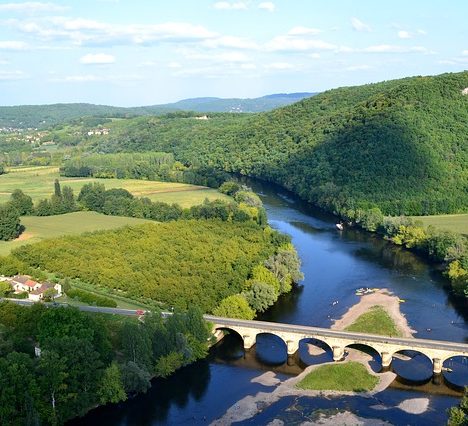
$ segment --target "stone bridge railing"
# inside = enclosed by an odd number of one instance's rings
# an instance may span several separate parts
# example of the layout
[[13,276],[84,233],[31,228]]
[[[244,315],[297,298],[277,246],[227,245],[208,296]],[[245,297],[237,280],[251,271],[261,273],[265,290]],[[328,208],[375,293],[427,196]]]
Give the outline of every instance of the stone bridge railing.
[[322,328],[296,325],[215,317],[206,315],[205,319],[214,324],[214,330],[226,329],[235,331],[242,337],[245,349],[250,349],[256,342],[257,334],[268,333],[279,337],[286,343],[288,355],[293,355],[299,348],[299,344],[302,339],[316,339],[327,345],[333,351],[333,359],[336,361],[343,360],[346,346],[358,344],[368,346],[380,354],[383,367],[389,367],[392,361],[393,355],[399,351],[406,350],[416,351],[428,357],[433,362],[433,372],[437,374],[441,373],[444,361],[455,356],[463,356],[468,357],[468,344],[423,339],[387,337],[377,335],[361,333],[340,331]]

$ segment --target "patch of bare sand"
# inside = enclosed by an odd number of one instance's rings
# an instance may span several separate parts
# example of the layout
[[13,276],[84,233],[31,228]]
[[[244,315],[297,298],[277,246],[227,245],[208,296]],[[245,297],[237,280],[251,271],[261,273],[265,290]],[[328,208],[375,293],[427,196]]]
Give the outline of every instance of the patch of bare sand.
[[[250,395],[240,400],[230,407],[222,417],[212,422],[211,425],[216,426],[222,426],[252,418],[257,414],[283,397],[290,396],[308,396],[312,397],[323,396],[331,397],[341,395],[357,395],[358,393],[354,392],[325,391],[309,390],[304,390],[296,388],[296,384],[312,371],[320,366],[335,363],[332,362],[323,364],[313,365],[308,367],[300,374],[283,382],[272,392],[268,393],[264,392],[260,392],[253,396]],[[383,373],[378,375],[374,373],[367,363],[366,367],[370,374],[377,376],[381,382],[370,392],[359,393],[360,396],[370,397],[386,388],[393,381],[396,376],[394,373],[390,372]]]
[[268,371],[268,372],[256,377],[251,380],[251,383],[258,383],[265,386],[275,386],[279,384],[281,382],[280,379],[276,378],[276,374],[272,371]]
[[412,334],[417,332],[415,330],[411,329],[405,317],[400,311],[400,299],[386,289],[382,289],[361,297],[359,303],[353,306],[345,313],[341,319],[335,321],[335,322],[330,328],[338,330],[343,330],[352,324],[363,314],[370,310],[374,306],[380,306],[384,308],[395,323],[397,327],[401,332],[404,337],[413,337]]
[[30,239],[34,237],[34,234],[29,232],[23,232],[19,237],[14,240],[15,241],[25,241]]
[[368,419],[357,416],[355,414],[345,411],[332,416],[327,417],[321,416],[317,421],[313,422],[305,422],[300,425],[303,426],[314,426],[319,425],[330,426],[334,426],[338,425],[343,426],[391,426],[391,424],[383,420],[377,419]]

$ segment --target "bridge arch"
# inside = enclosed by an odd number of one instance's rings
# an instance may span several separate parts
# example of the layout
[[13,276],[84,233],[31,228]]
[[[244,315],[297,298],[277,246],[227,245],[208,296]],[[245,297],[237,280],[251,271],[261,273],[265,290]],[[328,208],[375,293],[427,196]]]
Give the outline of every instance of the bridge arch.
[[263,363],[274,365],[284,364],[288,358],[288,345],[281,336],[272,332],[261,332],[256,335],[255,354],[258,359]]
[[307,337],[301,339],[298,343],[298,356],[301,362],[307,365],[321,364],[322,363],[329,362],[333,360],[333,350],[331,346],[324,340],[311,337]]
[[356,343],[350,343],[344,347],[345,353],[345,359],[349,356],[353,357],[352,351],[356,351],[362,353],[358,357],[369,364],[370,368],[377,373],[382,370],[382,357],[381,352],[372,346],[368,344]]
[[433,376],[434,366],[434,360],[425,353],[420,350],[412,349],[401,349],[394,352],[392,356],[392,369],[399,377],[401,379],[412,382],[425,382]]
[[451,385],[458,389],[462,390],[466,386],[468,386],[468,357],[461,355],[455,355],[457,356],[452,356],[445,359],[442,364],[442,374],[445,380]]

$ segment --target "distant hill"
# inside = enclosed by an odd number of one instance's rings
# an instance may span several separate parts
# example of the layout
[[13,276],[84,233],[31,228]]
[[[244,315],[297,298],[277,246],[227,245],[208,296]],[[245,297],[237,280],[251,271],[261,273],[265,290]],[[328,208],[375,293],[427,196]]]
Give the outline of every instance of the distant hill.
[[267,111],[296,102],[308,97],[315,95],[317,93],[292,93],[290,94],[275,94],[264,96],[259,98],[247,99],[235,98],[229,99],[217,98],[213,97],[188,99],[171,104],[166,104],[165,106],[182,110],[186,110],[200,112],[245,112],[250,113]]
[[83,117],[120,117],[125,118],[144,115],[158,115],[178,111],[192,111],[205,113],[212,112],[256,112],[267,111],[296,102],[306,97],[313,96],[315,93],[293,93],[291,94],[275,94],[253,99],[227,99],[210,97],[187,99],[167,104],[127,108],[83,103],[68,103],[62,104],[40,105],[0,106],[0,127],[27,128],[44,128]]
[[303,198],[331,211],[339,211],[377,206],[386,214],[399,215],[413,215],[468,212],[468,95],[464,93],[468,87],[468,71],[431,77],[414,77],[361,86],[334,89],[269,112],[249,116],[235,115],[213,116],[208,120],[139,118],[119,135],[115,134],[99,148],[107,152],[117,151],[148,150],[172,152],[182,161],[211,165],[227,171],[257,177],[283,185]]

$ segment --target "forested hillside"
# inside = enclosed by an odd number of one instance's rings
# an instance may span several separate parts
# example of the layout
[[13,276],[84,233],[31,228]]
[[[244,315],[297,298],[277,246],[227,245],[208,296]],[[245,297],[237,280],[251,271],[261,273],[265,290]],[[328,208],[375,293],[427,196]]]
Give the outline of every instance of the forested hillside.
[[278,183],[295,192],[305,199],[329,210],[340,211],[377,206],[387,215],[416,215],[461,212],[468,209],[468,138],[466,128],[468,121],[468,97],[461,92],[468,87],[468,72],[430,77],[414,77],[368,85],[331,90],[289,106],[266,113],[249,116],[218,116],[205,120],[195,120],[191,118],[143,117],[131,121],[114,132],[110,137],[100,139],[93,148],[99,151],[111,152],[156,150],[174,153],[177,159],[187,163],[201,163],[228,171],[257,177]]
[[192,111],[201,113],[218,112],[257,112],[268,111],[300,100],[316,94],[312,93],[287,93],[269,95],[257,98],[246,99],[238,98],[218,98],[214,97],[186,99],[173,103],[136,107],[120,107],[82,103],[39,105],[0,106],[0,127],[25,128],[46,128],[85,117],[122,118],[150,115],[159,115],[171,112],[184,111]]

